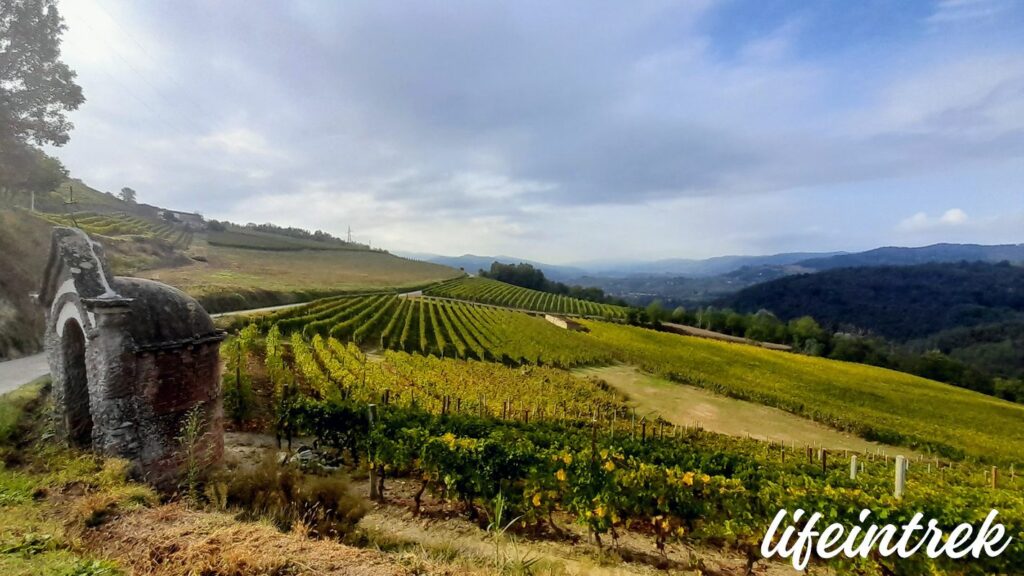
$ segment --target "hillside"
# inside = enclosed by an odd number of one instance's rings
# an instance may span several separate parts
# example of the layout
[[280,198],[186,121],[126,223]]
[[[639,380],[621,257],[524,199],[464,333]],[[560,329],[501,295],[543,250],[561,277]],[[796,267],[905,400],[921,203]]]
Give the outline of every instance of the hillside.
[[633,304],[643,306],[656,299],[669,307],[682,306],[689,307],[706,305],[748,287],[787,276],[846,267],[907,266],[925,263],[986,262],[1024,262],[1024,245],[937,244],[923,247],[886,247],[855,253],[787,253],[768,256],[727,256],[698,260],[679,259],[651,262],[622,263],[612,267],[605,265],[584,266],[585,273],[569,278],[570,282],[600,288],[610,295],[624,299]]
[[613,348],[619,360],[681,384],[692,385],[730,396],[782,409],[865,438],[953,456],[1012,461],[1024,454],[1024,430],[1018,425],[1024,417],[1024,406],[923,378],[876,367],[768,350],[758,347],[676,335],[598,322],[588,322],[591,337]]
[[1024,312],[1024,267],[976,262],[951,264],[937,263],[912,266],[891,266],[864,268],[846,268],[786,277],[747,288],[732,296],[720,300],[715,304],[746,312],[768,309],[784,320],[810,315],[824,325],[836,328],[852,328],[866,330],[899,341],[920,338],[948,329],[1006,321]]
[[39,290],[42,282],[42,274],[50,246],[50,225],[41,219],[28,217],[22,212],[0,210],[0,271],[0,327],[0,361],[36,352],[41,346],[41,338],[44,326],[42,312],[29,295]]
[[884,247],[857,253],[805,259],[797,263],[802,267],[815,270],[828,270],[838,268],[868,266],[904,266],[931,263],[947,263],[964,261],[996,263],[1004,261],[1015,262],[1024,262],[1024,244],[989,245],[941,243],[922,247]]
[[[47,214],[33,214],[25,209],[0,209],[0,266],[5,271],[0,276],[0,360],[16,357],[36,352],[40,349],[43,329],[42,312],[29,296],[39,290],[50,247],[50,232],[53,226],[69,224],[68,218]],[[183,251],[155,234],[144,221],[125,216],[98,216],[80,215],[79,224],[103,244],[114,273],[120,275],[131,275],[147,268],[179,265],[190,261]],[[113,235],[105,236],[97,232],[105,232]],[[176,237],[178,232],[168,231]]]
[[[212,312],[251,308],[304,301],[330,294],[358,291],[413,289],[459,276],[461,272],[441,265],[410,260],[355,244],[348,244],[325,235],[267,225],[243,226],[221,223],[214,226],[190,224],[166,215],[166,209],[148,205],[127,203],[110,194],[97,191],[76,180],[69,180],[51,194],[36,194],[36,213],[29,212],[27,195],[5,195],[0,206],[0,264],[6,272],[0,276],[0,361],[41,350],[42,314],[28,295],[38,290],[49,249],[52,226],[79,226],[104,246],[114,274],[158,279],[190,293]],[[73,189],[74,205],[64,204],[70,197]]]
[[289,250],[233,247],[210,245],[205,250],[205,261],[194,261],[185,266],[142,271],[137,275],[170,284],[194,296],[212,312],[251,308],[304,301],[329,294],[358,291],[414,289],[459,276],[461,272],[444,266],[405,259],[385,252],[363,250],[319,249]]
[[453,280],[429,288],[425,293],[431,296],[476,302],[519,310],[578,316],[617,318],[625,318],[628,308],[610,304],[598,303],[553,293],[530,289],[487,278],[468,277]]
[[[674,382],[781,409],[843,431],[874,440],[958,458],[965,457],[1009,462],[1024,452],[1024,431],[1017,425],[1024,416],[1024,407],[949,385],[887,369],[765,349],[761,347],[678,335],[602,321],[584,321],[589,332],[572,332],[521,313],[463,302],[426,297],[402,298],[379,296],[331,298],[261,317],[258,326],[263,332],[275,327],[295,345],[308,338],[316,350],[326,350],[331,340],[437,357],[501,362],[516,365],[540,364],[562,368],[619,364],[638,368]],[[455,387],[445,394],[467,394]],[[331,362],[323,359],[320,363],[329,369]]]

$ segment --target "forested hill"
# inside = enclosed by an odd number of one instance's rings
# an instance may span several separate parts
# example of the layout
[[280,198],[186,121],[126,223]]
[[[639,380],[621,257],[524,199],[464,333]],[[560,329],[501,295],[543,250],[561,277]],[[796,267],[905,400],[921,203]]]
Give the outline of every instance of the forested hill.
[[1006,322],[1024,316],[1024,266],[1002,263],[935,263],[918,265],[844,268],[786,277],[749,287],[731,296],[718,301],[716,305],[746,312],[755,312],[761,309],[769,310],[784,320],[810,315],[824,325],[836,329],[860,328],[899,342],[919,338],[953,328]]
[[817,270],[865,266],[901,266],[931,263],[953,263],[963,261],[997,263],[1004,261],[1024,264],[1024,244],[985,245],[941,243],[922,247],[883,247],[858,253],[842,254],[803,260],[798,263],[800,267]]

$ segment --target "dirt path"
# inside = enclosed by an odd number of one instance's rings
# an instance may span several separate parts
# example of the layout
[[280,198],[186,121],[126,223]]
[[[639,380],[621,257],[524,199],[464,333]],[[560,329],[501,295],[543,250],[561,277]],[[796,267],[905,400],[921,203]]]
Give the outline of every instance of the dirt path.
[[656,414],[677,425],[699,425],[707,430],[738,437],[750,437],[789,444],[819,446],[834,450],[851,450],[861,452],[874,452],[881,449],[884,453],[917,456],[909,449],[875,443],[775,408],[726,397],[698,388],[676,383],[644,373],[631,366],[618,366],[580,369],[573,372],[583,376],[595,376],[602,379],[629,398],[630,403],[642,414]]

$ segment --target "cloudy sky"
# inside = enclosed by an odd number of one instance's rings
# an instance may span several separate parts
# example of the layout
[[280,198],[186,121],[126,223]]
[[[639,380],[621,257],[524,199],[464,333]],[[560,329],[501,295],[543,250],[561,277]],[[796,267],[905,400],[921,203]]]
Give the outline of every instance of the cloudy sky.
[[74,174],[101,190],[135,187],[142,201],[240,222],[272,222],[343,233],[350,224],[357,238],[393,250],[457,254],[506,254],[555,263],[870,248],[881,245],[919,245],[938,242],[1024,243],[1024,3],[1013,0],[870,1],[498,2],[447,0],[432,2],[313,2],[60,0],[67,23],[63,57],[77,72],[88,101],[75,114],[71,143],[55,151]]

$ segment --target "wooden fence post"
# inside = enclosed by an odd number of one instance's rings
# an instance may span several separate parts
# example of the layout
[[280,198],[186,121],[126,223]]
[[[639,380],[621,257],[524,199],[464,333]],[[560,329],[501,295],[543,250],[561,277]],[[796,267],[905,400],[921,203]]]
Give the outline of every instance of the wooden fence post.
[[850,457],[850,480],[855,481],[857,477],[858,468],[857,467],[857,457],[858,456],[854,455]]

